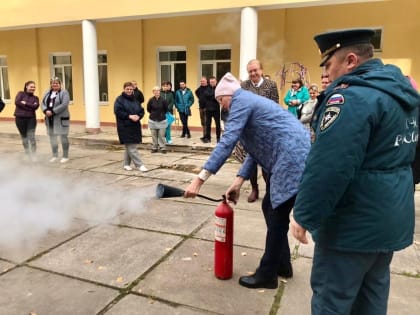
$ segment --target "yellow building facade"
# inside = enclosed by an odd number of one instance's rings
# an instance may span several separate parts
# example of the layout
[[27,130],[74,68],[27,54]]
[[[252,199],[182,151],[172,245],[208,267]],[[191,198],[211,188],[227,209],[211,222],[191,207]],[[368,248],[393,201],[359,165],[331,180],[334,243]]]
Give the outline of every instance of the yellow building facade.
[[[193,91],[198,87],[200,77],[204,74],[212,74],[220,77],[226,69],[239,77],[241,72],[241,37],[242,11],[244,7],[252,7],[258,14],[256,56],[264,64],[264,72],[277,81],[283,96],[290,83],[290,78],[301,71],[309,83],[320,83],[319,53],[312,36],[330,30],[357,27],[369,27],[378,30],[378,44],[376,56],[385,62],[397,64],[408,75],[420,81],[420,43],[416,40],[420,27],[419,17],[420,5],[416,0],[368,1],[216,1],[207,2],[189,1],[168,3],[168,1],[138,2],[121,0],[117,2],[104,3],[96,0],[65,0],[59,1],[41,0],[36,2],[24,1],[2,1],[0,5],[2,16],[0,23],[0,95],[6,102],[6,108],[1,114],[2,119],[13,118],[14,97],[26,81],[33,80],[37,83],[37,95],[41,96],[49,87],[49,79],[56,74],[62,77],[67,89],[71,89],[72,101],[70,107],[72,121],[85,122],[87,116],[86,95],[90,93],[86,78],[82,20],[87,20],[93,23],[97,42],[99,89],[93,89],[98,96],[98,104],[89,104],[99,108],[100,124],[114,123],[113,107],[115,98],[120,94],[124,81],[137,80],[146,100],[152,96],[152,88],[165,79],[172,80],[174,88],[178,87],[177,81],[182,78]],[[192,111],[191,126],[200,127],[197,99]],[[142,123],[147,123],[147,113]],[[38,119],[43,116],[39,110]]]

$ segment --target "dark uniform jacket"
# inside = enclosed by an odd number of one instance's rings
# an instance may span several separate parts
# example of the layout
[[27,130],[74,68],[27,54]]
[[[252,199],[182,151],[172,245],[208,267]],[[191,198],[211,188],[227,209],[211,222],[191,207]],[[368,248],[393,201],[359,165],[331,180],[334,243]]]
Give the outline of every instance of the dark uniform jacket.
[[414,157],[418,135],[418,108],[420,104],[420,96],[411,86],[397,67],[390,65],[384,66],[380,60],[372,59],[362,64],[353,71],[335,80],[326,90],[326,96],[319,109],[318,116],[313,124],[315,139],[309,154],[294,209],[294,217],[300,225],[311,232],[314,240],[319,245],[338,250],[358,252],[386,252],[403,249],[412,243],[414,230],[414,203],[412,174],[410,165]]

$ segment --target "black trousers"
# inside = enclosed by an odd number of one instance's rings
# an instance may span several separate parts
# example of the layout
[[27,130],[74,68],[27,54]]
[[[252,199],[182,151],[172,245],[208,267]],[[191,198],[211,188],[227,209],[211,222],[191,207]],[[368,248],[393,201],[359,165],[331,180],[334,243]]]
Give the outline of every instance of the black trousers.
[[206,111],[206,131],[205,138],[209,140],[211,140],[211,126],[212,118],[213,118],[215,122],[216,132],[216,138],[220,140],[221,132],[220,113],[220,111],[218,110],[216,111]]
[[190,131],[188,127],[188,118],[189,116],[184,113],[182,113],[180,112],[179,114],[182,125],[182,134],[183,136],[188,135],[190,135]]
[[32,153],[36,153],[36,146],[35,131],[37,123],[36,118],[34,117],[16,117],[15,122],[21,137],[23,146],[24,147],[25,153],[29,154]]
[[267,185],[266,192],[262,202],[262,208],[267,228],[265,250],[260,262],[257,272],[259,274],[266,278],[272,278],[277,277],[278,269],[290,263],[290,249],[287,236],[290,221],[289,216],[295,202],[296,194],[279,206],[274,209],[272,207],[270,197],[270,178],[268,177],[266,181]]

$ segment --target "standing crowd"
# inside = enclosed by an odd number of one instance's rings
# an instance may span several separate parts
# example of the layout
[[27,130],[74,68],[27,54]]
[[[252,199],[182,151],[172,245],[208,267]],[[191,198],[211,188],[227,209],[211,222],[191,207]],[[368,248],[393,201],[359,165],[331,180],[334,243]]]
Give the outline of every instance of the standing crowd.
[[[184,198],[195,198],[208,177],[216,174],[232,154],[241,164],[236,177],[225,193],[227,201],[237,204],[244,181],[250,180],[252,189],[247,201],[252,202],[259,199],[258,166],[266,186],[261,206],[267,229],[264,252],[253,274],[240,277],[239,285],[249,288],[278,288],[278,277],[293,278],[293,268],[288,239],[289,226],[293,236],[304,245],[308,243],[306,232],[310,232],[315,244],[310,284],[313,292],[311,307],[312,314],[337,314],[386,315],[390,285],[390,265],[394,252],[413,244],[414,224],[414,198],[412,165],[417,149],[420,96],[413,84],[396,66],[383,64],[381,60],[373,58],[372,38],[375,31],[368,29],[352,29],[320,34],[314,37],[321,53],[321,92],[316,84],[308,84],[295,77],[283,100],[287,110],[279,105],[279,95],[276,82],[264,75],[262,63],[255,58],[247,63],[248,79],[241,82],[228,72],[217,82],[216,77],[202,77],[194,94],[184,81],[179,81],[179,89],[173,92],[171,83],[166,81],[152,89],[152,95],[145,105],[149,114],[148,125],[152,138],[152,153],[166,153],[168,144],[172,144],[171,127],[177,112],[182,125],[182,138],[192,138],[188,122],[195,95],[198,101],[203,143],[211,142],[212,121],[214,121],[217,145],[203,166],[201,171],[185,189]],[[61,144],[61,163],[69,162],[69,95],[58,78],[52,78],[48,89],[40,100],[35,94],[36,87],[33,81],[27,81],[15,100],[16,123],[27,159],[36,160],[36,110],[41,106],[51,146],[51,164],[59,159],[58,138]],[[134,167],[142,172],[148,171],[136,147],[142,140],[141,119],[145,116],[144,98],[135,81],[123,83],[123,92],[116,98],[114,106],[119,140],[124,147],[123,169],[130,172]],[[225,121],[223,136],[221,130],[221,119]],[[5,106],[0,98],[0,111]]]

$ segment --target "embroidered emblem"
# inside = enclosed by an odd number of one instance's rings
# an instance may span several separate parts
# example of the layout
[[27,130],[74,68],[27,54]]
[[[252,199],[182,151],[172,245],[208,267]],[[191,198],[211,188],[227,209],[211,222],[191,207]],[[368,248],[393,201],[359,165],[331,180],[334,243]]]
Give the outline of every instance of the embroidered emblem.
[[328,100],[326,104],[326,106],[335,105],[339,105],[344,103],[344,96],[341,94],[333,94]]
[[342,108],[335,106],[333,107],[328,107],[324,113],[320,126],[320,130],[323,131],[325,130],[332,125],[332,124],[338,117]]

